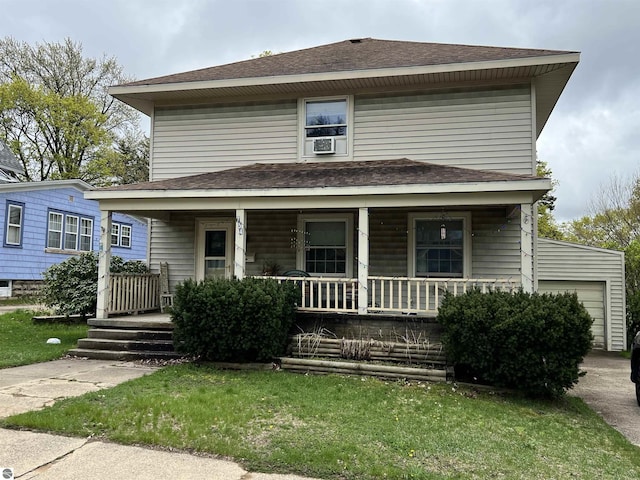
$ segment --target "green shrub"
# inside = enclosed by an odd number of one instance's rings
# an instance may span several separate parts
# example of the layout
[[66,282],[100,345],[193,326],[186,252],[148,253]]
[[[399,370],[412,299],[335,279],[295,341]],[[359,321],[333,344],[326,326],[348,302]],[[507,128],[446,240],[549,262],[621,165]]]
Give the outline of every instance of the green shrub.
[[475,377],[480,381],[500,387],[512,388],[533,396],[559,397],[578,381],[580,374],[579,365],[591,347],[593,339],[591,332],[592,319],[574,294],[540,294],[493,292],[484,294],[478,291],[473,291],[459,297],[447,296],[439,310],[438,320],[443,326],[443,342],[449,359],[456,367],[456,371]]
[[273,279],[246,278],[242,280],[209,279],[202,282],[187,280],[177,286],[171,315],[175,325],[174,334],[174,343],[178,351],[198,356],[204,360],[217,361],[269,361],[285,352],[290,328],[295,318],[296,306],[299,296],[299,288],[293,283],[279,284]]
[[[48,268],[43,274],[44,285],[41,291],[42,301],[47,305],[55,309],[57,313],[65,315],[79,314],[84,316],[94,314],[97,306],[98,259],[96,252],[88,252],[80,255],[71,257],[64,261]],[[110,273],[147,273],[149,268],[141,261],[124,261],[121,257],[111,256]]]

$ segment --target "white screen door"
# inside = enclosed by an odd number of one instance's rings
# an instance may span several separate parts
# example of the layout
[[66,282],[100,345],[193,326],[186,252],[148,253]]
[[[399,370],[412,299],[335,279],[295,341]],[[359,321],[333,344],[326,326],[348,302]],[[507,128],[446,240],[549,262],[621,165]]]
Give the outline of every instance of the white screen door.
[[224,222],[198,221],[198,242],[196,252],[196,276],[197,280],[202,280],[206,278],[230,278],[232,274],[232,224],[231,222]]

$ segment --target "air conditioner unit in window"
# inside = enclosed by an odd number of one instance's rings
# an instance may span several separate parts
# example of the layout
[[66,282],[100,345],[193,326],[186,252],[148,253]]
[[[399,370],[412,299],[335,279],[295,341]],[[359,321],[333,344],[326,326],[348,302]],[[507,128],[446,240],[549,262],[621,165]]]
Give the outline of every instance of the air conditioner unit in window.
[[313,154],[335,154],[335,138],[331,137],[321,137],[313,139]]

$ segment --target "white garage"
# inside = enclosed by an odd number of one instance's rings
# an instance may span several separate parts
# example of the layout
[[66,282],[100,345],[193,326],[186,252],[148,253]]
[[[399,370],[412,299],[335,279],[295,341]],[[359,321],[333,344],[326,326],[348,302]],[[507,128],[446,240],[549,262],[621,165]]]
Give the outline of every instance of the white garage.
[[626,349],[626,316],[624,266],[624,252],[617,251],[540,238],[537,244],[537,266],[538,292],[546,293],[575,292],[594,320],[592,330],[594,337],[594,347],[607,350],[620,351]]

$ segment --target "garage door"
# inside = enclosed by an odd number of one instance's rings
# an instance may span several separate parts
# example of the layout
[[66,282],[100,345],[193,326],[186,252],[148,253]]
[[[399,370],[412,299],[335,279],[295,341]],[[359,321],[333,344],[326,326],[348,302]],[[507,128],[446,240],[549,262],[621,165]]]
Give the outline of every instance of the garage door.
[[605,307],[606,303],[605,290],[605,282],[588,282],[566,281],[544,281],[540,280],[538,291],[541,293],[553,293],[576,292],[578,297],[594,320],[592,327],[592,331],[594,338],[594,348],[605,348],[606,344],[605,339]]

